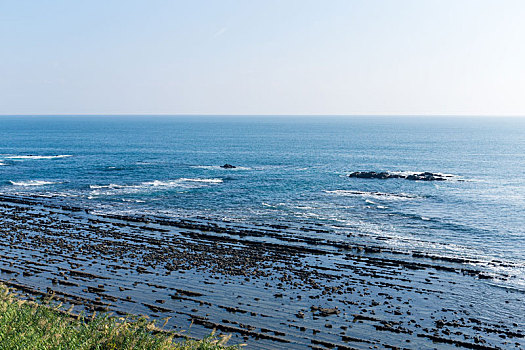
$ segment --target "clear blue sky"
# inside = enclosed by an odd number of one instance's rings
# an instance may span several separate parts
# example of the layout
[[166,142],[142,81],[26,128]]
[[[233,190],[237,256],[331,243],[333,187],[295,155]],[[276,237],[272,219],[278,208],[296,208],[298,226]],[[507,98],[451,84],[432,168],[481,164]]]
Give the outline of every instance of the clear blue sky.
[[0,114],[339,114],[436,114],[525,115],[525,1],[519,0],[317,0],[209,0],[142,0],[64,1],[50,0],[0,0]]

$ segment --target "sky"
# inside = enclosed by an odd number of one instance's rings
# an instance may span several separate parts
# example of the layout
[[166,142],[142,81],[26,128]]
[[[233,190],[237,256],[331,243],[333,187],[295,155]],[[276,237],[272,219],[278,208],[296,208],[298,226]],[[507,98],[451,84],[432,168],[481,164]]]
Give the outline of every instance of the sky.
[[88,1],[52,0],[0,0],[0,114],[197,114],[402,115],[525,115],[525,0],[185,0],[92,0]]

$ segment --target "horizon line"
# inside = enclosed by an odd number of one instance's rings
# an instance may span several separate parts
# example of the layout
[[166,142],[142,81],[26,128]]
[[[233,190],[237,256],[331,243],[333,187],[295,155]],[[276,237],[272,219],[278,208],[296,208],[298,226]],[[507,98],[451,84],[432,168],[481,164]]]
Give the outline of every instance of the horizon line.
[[236,113],[232,114],[192,113],[177,113],[173,114],[167,113],[153,113],[151,114],[145,113],[65,113],[52,114],[50,113],[40,114],[26,113],[0,114],[0,117],[15,116],[98,116],[150,116],[183,117],[193,116],[196,117],[234,117],[238,116],[255,117],[480,117],[484,118],[489,117],[498,117],[521,118],[525,117],[525,114],[442,114],[246,114]]

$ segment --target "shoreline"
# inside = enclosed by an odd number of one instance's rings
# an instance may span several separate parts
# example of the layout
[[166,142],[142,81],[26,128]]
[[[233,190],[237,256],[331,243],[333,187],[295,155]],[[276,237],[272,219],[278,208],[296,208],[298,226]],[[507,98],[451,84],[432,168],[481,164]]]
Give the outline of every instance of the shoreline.
[[[200,338],[214,329],[233,334],[231,343],[247,343],[250,348],[278,348],[284,345],[291,348],[336,347],[343,349],[378,347],[401,348],[458,347],[480,349],[519,347],[525,345],[525,321],[519,312],[523,293],[494,287],[494,296],[476,295],[476,285],[506,276],[490,276],[472,266],[473,261],[426,255],[420,252],[411,253],[375,246],[360,246],[296,235],[285,226],[267,225],[248,227],[234,223],[219,224],[215,222],[116,215],[96,215],[85,209],[44,202],[40,199],[0,195],[0,235],[5,243],[1,243],[0,281],[25,293],[30,297],[52,292],[63,303],[88,312],[109,310],[121,314],[144,314],[155,318],[172,317],[167,327],[183,329],[192,324],[191,332]],[[482,313],[472,305],[475,301],[489,305]],[[324,228],[306,228],[322,233]]]

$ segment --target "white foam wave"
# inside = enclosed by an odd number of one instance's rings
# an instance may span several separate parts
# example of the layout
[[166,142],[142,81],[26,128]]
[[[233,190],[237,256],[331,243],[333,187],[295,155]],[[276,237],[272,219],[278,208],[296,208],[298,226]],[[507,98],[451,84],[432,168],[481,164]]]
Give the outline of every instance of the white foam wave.
[[124,199],[126,198],[122,199],[123,202],[127,202],[140,203],[145,203],[145,201],[144,200],[132,199]]
[[89,185],[90,189],[100,189],[109,188],[107,189],[122,188],[129,187],[129,186],[113,184],[108,184],[110,185]]
[[93,195],[110,195],[122,193],[134,193],[148,191],[155,189],[167,189],[179,187],[186,188],[196,188],[205,186],[208,184],[218,184],[223,182],[223,179],[214,178],[208,179],[204,178],[181,178],[174,180],[157,180],[145,182],[135,185],[121,185],[117,184],[99,185],[89,185],[90,189],[95,190],[90,193]]
[[180,181],[193,182],[213,183],[222,183],[223,181],[222,179],[216,178],[209,179],[191,178],[181,178]]
[[189,178],[181,178],[177,180],[172,180],[164,181],[156,180],[149,182],[145,182],[140,185],[144,186],[165,187],[176,187],[186,182],[207,183],[221,183],[224,181],[221,179],[212,178],[214,179]]
[[37,186],[50,185],[60,183],[58,182],[45,181],[37,180],[31,180],[27,181],[9,181],[12,185],[17,186]]
[[36,159],[34,160],[41,159],[56,159],[63,158],[72,157],[72,155],[57,155],[51,156],[33,155],[17,155],[13,156],[8,156],[4,158],[9,159],[19,160],[26,159]]
[[368,198],[373,198],[391,200],[407,200],[419,198],[415,195],[404,193],[394,193],[372,192],[364,191],[342,190],[324,191],[327,193],[336,195],[341,196],[350,196]]
[[265,202],[260,203],[262,204],[262,206],[273,208],[276,208],[276,206]]

